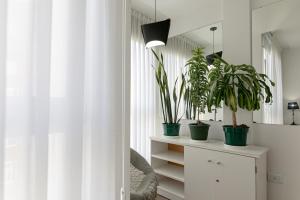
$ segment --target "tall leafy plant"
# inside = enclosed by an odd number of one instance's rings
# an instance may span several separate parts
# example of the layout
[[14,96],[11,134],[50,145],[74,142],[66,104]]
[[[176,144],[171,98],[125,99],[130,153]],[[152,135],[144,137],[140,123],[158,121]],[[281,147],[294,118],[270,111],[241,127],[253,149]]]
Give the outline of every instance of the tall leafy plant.
[[209,71],[208,66],[207,60],[203,54],[203,49],[201,48],[197,48],[192,51],[192,56],[188,61],[186,65],[188,68],[187,72],[188,82],[187,80],[188,86],[185,95],[186,104],[187,108],[187,112],[189,112],[193,111],[193,119],[197,118],[198,124],[200,124],[200,113],[204,113],[207,104],[208,88],[208,78],[207,76]]
[[242,65],[233,65],[228,63],[224,60],[220,58],[216,58],[214,63],[214,67],[210,71],[208,76],[209,80],[208,110],[211,111],[212,106],[220,107],[223,100],[224,104],[229,107],[232,112],[232,124],[234,128],[237,127],[236,113],[239,106],[241,109],[245,109],[249,111],[260,110],[260,101],[264,101],[269,104],[272,100],[272,94],[270,88],[276,84],[268,78],[265,74],[258,73],[253,66],[244,64]]
[[164,63],[163,54],[160,55],[160,58],[157,54],[153,49],[152,51],[157,61],[157,65],[155,68],[155,74],[157,83],[159,88],[160,96],[161,107],[164,120],[165,123],[179,123],[179,122],[181,118],[179,115],[179,109],[182,98],[184,93],[186,83],[183,73],[181,76],[181,82],[179,86],[179,93],[177,92],[178,82],[178,76],[175,82],[174,87],[171,94],[169,89],[168,78],[167,74],[165,70]]

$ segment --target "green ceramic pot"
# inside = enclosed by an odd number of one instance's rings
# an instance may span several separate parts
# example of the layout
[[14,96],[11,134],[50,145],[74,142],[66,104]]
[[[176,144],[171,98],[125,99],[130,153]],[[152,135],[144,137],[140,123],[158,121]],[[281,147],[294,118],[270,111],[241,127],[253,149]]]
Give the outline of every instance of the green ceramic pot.
[[178,123],[163,123],[163,128],[165,137],[166,136],[179,136],[180,126],[180,124]]
[[245,125],[236,126],[238,127],[234,128],[233,126],[229,125],[224,125],[223,128],[225,135],[225,144],[233,146],[246,146],[247,144],[247,134],[249,130],[249,127]]
[[208,134],[209,129],[210,125],[203,123],[197,124],[199,123],[191,123],[193,124],[189,124],[189,126],[191,134],[191,138],[194,140],[207,140]]

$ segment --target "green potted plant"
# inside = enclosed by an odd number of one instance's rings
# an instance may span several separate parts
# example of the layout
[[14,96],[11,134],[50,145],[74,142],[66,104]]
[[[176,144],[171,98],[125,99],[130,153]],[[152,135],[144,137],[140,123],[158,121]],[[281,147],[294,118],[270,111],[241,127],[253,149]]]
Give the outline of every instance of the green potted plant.
[[257,73],[253,66],[244,64],[242,65],[232,65],[220,58],[215,58],[214,66],[210,71],[208,76],[209,82],[208,109],[210,112],[212,106],[220,107],[222,101],[232,112],[232,125],[225,125],[223,128],[225,135],[225,144],[235,146],[247,146],[247,135],[249,127],[245,125],[237,125],[237,121],[236,114],[238,107],[250,111],[259,110],[261,100],[269,104],[272,100],[272,94],[269,87],[276,85],[264,74]]
[[163,125],[164,135],[169,136],[178,136],[179,134],[180,126],[179,122],[181,118],[180,116],[179,118],[179,108],[180,104],[185,88],[185,79],[183,73],[181,76],[181,83],[179,87],[179,93],[178,95],[177,88],[178,78],[176,79],[171,98],[171,94],[169,90],[168,79],[168,77],[164,67],[164,62],[162,53],[160,57],[156,54],[154,50],[152,50],[153,53],[157,61],[157,65],[155,68],[155,74],[157,83],[159,88],[161,107],[164,121]]
[[192,51],[192,57],[188,61],[186,65],[187,67],[187,80],[188,86],[186,90],[185,96],[187,112],[192,114],[192,119],[197,119],[197,123],[190,123],[189,126],[191,134],[191,138],[195,140],[207,140],[209,128],[209,125],[200,121],[200,114],[205,112],[206,104],[207,106],[208,86],[208,80],[207,76],[209,71],[208,66],[206,59],[203,54],[203,48],[197,48]]

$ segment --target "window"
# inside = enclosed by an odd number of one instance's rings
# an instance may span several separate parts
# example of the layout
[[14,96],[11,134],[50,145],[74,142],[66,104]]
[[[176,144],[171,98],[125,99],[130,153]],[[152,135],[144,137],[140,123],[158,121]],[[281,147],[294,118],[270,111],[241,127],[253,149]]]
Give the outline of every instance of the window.
[[[131,147],[137,151],[146,158],[150,159],[150,136],[155,135],[156,129],[156,125],[160,125],[162,121],[156,119],[160,113],[159,111],[160,107],[157,91],[155,76],[155,70],[153,69],[155,62],[154,58],[150,49],[146,49],[142,35],[140,25],[151,22],[151,19],[134,10],[132,12],[131,19],[132,25],[131,32]],[[196,47],[187,39],[181,36],[169,38],[166,48],[165,46],[157,50],[162,52],[164,56],[165,66],[169,80],[170,88],[173,88],[173,85],[177,77],[182,71],[188,58],[191,57],[192,50]]]

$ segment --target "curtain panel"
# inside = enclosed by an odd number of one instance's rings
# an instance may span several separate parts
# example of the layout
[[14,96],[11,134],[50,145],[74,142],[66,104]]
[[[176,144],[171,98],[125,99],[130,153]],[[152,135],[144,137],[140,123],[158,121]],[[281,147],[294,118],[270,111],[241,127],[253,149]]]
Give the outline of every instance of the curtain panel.
[[149,160],[150,156],[150,141],[149,137],[155,134],[157,97],[155,74],[154,66],[155,62],[154,57],[152,54],[151,49],[145,49],[145,45],[141,31],[141,25],[152,21],[151,19],[138,12],[134,10],[131,10],[131,113],[131,126],[130,141],[131,147],[143,156]]
[[120,199],[120,191],[123,181],[123,164],[122,157],[123,153],[124,115],[124,79],[123,75],[124,67],[123,60],[124,38],[121,33],[125,32],[123,22],[126,1],[109,0],[0,0],[0,200],[89,200]]
[[271,91],[273,95],[272,103],[270,104],[263,103],[262,109],[263,109],[262,115],[263,119],[263,123],[279,124],[283,124],[283,105],[282,72],[282,68],[281,49],[276,40],[271,33],[266,33],[262,35],[263,56],[263,71],[271,80],[275,82],[275,87],[271,87]]

